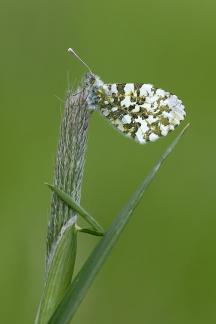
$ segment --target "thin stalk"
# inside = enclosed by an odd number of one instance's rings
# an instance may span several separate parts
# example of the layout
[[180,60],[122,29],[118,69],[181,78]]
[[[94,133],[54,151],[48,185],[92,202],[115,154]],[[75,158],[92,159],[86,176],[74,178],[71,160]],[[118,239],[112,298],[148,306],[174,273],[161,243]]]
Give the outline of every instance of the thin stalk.
[[[47,238],[47,246],[46,265],[44,289],[35,324],[46,324],[65,293],[72,280],[76,255],[76,243],[77,231],[76,226],[77,212],[68,207],[59,197],[54,191],[52,197]],[[87,138],[87,133],[89,117],[89,113],[86,102],[87,89],[81,88],[72,93],[70,90],[66,99],[57,152],[56,163],[53,182],[55,186],[66,192],[79,204],[80,200]]]

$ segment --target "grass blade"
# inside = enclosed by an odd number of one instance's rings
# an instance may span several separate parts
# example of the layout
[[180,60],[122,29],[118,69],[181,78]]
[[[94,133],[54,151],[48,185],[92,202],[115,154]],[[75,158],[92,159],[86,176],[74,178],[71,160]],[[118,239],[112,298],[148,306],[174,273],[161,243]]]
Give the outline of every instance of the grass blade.
[[67,194],[63,191],[57,188],[56,186],[46,183],[47,186],[58,195],[58,196],[67,206],[76,211],[79,215],[83,217],[83,219],[91,225],[94,229],[102,234],[103,232],[104,234],[104,230],[102,227],[86,210],[77,203]]
[[81,228],[77,227],[77,230],[80,232],[89,234],[95,236],[104,236],[104,232],[100,232],[93,230],[89,228]]
[[125,206],[113,222],[104,236],[94,250],[69,287],[62,301],[48,323],[51,324],[68,324],[77,310],[81,302],[85,296],[91,284],[113,248],[130,218],[134,210],[140,201],[146,189],[156,175],[165,159],[166,159],[180,139],[189,125],[189,123],[174,140],[161,157],[160,159],[151,170],[145,179],[137,190],[132,196]]

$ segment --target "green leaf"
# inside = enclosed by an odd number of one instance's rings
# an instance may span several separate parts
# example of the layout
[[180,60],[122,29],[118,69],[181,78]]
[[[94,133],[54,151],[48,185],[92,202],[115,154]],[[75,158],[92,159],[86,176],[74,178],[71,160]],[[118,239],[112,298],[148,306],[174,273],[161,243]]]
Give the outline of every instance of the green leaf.
[[162,164],[171,152],[182,136],[189,124],[188,124],[174,140],[149,173],[138,189],[132,196],[120,213],[115,219],[104,236],[96,247],[79,272],[68,289],[62,301],[48,323],[51,324],[66,324],[70,322],[93,281],[113,248],[130,218],[134,210],[140,201],[146,189],[153,179],[159,170]]
[[104,229],[103,228],[88,212],[71,198],[68,194],[61,190],[56,187],[56,186],[46,183],[47,186],[58,195],[59,198],[69,207],[78,212],[80,216],[82,216],[85,221],[89,223],[97,232],[104,233]]
[[77,226],[77,231],[84,233],[85,233],[95,236],[104,236],[104,232],[99,232],[94,230],[90,228],[82,228]]
[[62,229],[61,233],[51,254],[47,271],[44,289],[35,324],[46,324],[64,295],[69,283],[70,283],[72,278],[76,256],[77,236],[77,231],[75,225],[75,220],[70,220]]

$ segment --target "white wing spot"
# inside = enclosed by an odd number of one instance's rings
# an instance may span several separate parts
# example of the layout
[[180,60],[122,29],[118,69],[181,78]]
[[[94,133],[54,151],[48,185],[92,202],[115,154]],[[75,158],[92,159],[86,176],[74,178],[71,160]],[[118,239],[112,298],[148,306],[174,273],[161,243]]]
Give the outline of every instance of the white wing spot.
[[125,124],[130,124],[132,119],[131,116],[127,115],[124,115],[122,119],[122,123]]
[[149,136],[149,140],[153,142],[154,141],[156,141],[159,137],[157,134],[153,133],[152,132]]
[[117,94],[118,92],[116,84],[112,84],[111,87],[111,92]]
[[134,84],[133,83],[129,83],[127,84],[126,84],[124,88],[125,94],[126,95],[128,95],[132,93],[130,92],[134,92]]
[[102,87],[104,91],[108,96],[109,94],[109,90],[108,85],[104,84],[103,85]]
[[131,111],[134,112],[139,112],[140,110],[140,106],[139,105],[135,105],[135,108]]
[[109,114],[110,113],[108,109],[104,109],[102,112],[105,117],[107,117]]
[[169,130],[169,125],[166,126],[162,124],[161,123],[160,128],[162,136],[166,136],[168,134]]
[[164,97],[166,94],[166,92],[162,89],[157,89],[156,91],[156,95],[161,96],[159,97]]
[[149,124],[151,124],[155,122],[156,120],[157,122],[157,118],[153,117],[155,116],[149,115],[150,116],[146,119]]
[[131,100],[130,96],[126,96],[121,102],[121,106],[124,106],[128,108],[129,107],[132,105],[133,105],[137,104],[135,102],[131,102],[130,98]]
[[141,128],[139,128],[135,134],[136,136],[136,138],[139,143],[144,144],[146,142],[144,138],[143,139],[143,134]]
[[135,123],[136,122],[140,123],[140,127],[138,128],[143,132],[141,133],[146,133],[149,129],[147,122],[144,120],[139,116],[139,117],[135,119]]
[[118,129],[122,132],[124,132],[124,128],[122,123],[118,118],[115,123]]
[[140,96],[144,96],[147,97],[153,95],[152,88],[153,86],[150,84],[143,84],[140,89]]

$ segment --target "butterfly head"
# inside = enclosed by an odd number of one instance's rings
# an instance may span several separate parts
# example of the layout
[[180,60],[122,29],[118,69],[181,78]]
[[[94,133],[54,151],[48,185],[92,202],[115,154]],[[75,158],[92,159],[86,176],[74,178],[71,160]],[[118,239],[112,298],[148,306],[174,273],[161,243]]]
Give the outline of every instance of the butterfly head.
[[98,100],[98,95],[99,91],[103,86],[104,84],[102,80],[97,76],[92,73],[88,72],[89,73],[86,73],[84,80],[84,87],[87,89],[88,93],[87,101],[89,109],[91,110],[95,110],[97,108]]
[[103,84],[103,83],[98,76],[97,76],[91,72],[87,72],[85,75],[84,80],[84,86],[89,87],[94,87],[98,88],[104,85]]

